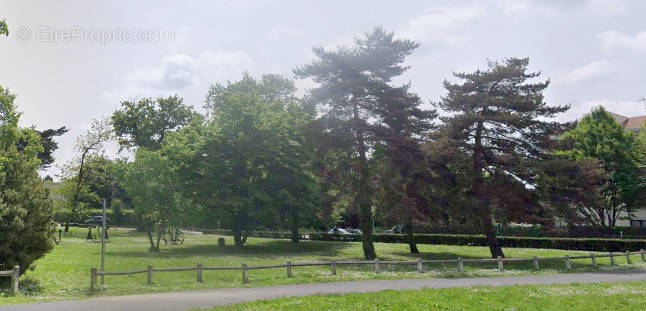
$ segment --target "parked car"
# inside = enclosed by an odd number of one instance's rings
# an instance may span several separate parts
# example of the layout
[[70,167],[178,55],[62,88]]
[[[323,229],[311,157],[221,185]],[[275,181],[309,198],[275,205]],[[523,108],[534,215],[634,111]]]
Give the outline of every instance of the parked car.
[[[92,225],[102,225],[102,221],[103,222],[102,216],[93,216],[84,221],[85,224]],[[108,223],[110,219],[106,216],[106,224]]]
[[359,236],[363,234],[361,231],[357,229],[332,228],[327,231],[327,234],[333,236],[338,239],[341,240],[352,240],[355,236]]

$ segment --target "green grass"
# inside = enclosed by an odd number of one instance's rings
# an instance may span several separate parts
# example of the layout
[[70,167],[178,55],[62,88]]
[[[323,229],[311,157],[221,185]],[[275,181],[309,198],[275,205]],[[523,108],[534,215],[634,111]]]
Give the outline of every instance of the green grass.
[[[250,271],[250,284],[242,284],[241,271],[204,271],[204,283],[197,283],[195,272],[155,272],[153,285],[146,285],[146,274],[130,276],[105,276],[105,289],[96,295],[119,295],[140,293],[230,287],[245,287],[347,280],[479,276],[492,276],[578,272],[609,268],[609,258],[598,258],[599,268],[591,268],[589,260],[573,260],[573,270],[565,270],[564,261],[541,262],[541,271],[534,271],[531,262],[515,263],[506,263],[504,272],[497,271],[495,263],[479,264],[465,263],[465,274],[459,274],[454,264],[425,265],[425,274],[417,274],[413,265],[391,267],[382,263],[383,274],[375,274],[370,266],[338,266],[338,276],[332,276],[328,267],[294,267],[294,278],[287,278],[285,269],[257,270]],[[218,248],[216,235],[187,235],[183,246],[163,246],[159,254],[148,252],[148,243],[144,234],[130,230],[110,231],[110,240],[106,248],[106,271],[141,270],[152,264],[155,268],[172,267],[189,267],[201,263],[205,266],[227,266],[238,267],[243,263],[253,266],[258,265],[284,264],[288,260],[294,262],[328,261],[334,259],[362,259],[361,243],[313,241],[304,241],[296,245],[284,240],[250,238],[243,249],[235,248],[231,237],[226,237],[227,247]],[[7,296],[5,289],[0,295],[0,305],[67,299],[87,298],[90,280],[90,268],[100,266],[100,243],[85,240],[86,230],[73,227],[71,232],[65,234],[61,245],[56,246],[51,253],[37,261],[21,278],[21,293],[14,297]],[[484,247],[430,245],[419,245],[421,255],[411,255],[406,244],[375,243],[380,260],[414,260],[418,256],[424,259],[489,258],[489,249]],[[537,249],[514,249],[504,249],[508,257],[547,257],[582,254],[580,252]],[[630,267],[646,268],[636,254]],[[627,268],[625,257],[617,257],[618,269]]]
[[636,282],[632,283],[613,283],[591,284],[515,286],[511,287],[482,287],[396,291],[387,291],[365,294],[331,295],[276,299],[228,306],[210,310],[235,311],[270,310],[587,310],[646,310],[646,282]]

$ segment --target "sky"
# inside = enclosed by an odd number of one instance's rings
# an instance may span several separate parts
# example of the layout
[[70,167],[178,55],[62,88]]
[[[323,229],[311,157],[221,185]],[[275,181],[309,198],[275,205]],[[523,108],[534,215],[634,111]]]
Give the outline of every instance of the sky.
[[[16,102],[23,114],[21,124],[39,129],[68,127],[71,131],[60,139],[55,165],[42,174],[57,175],[62,165],[76,156],[74,145],[77,137],[87,131],[92,119],[106,117],[119,107],[121,101],[178,94],[188,104],[201,110],[209,85],[238,80],[245,71],[257,76],[266,73],[279,73],[294,79],[293,68],[312,61],[312,46],[334,47],[351,43],[353,38],[378,25],[394,31],[396,36],[418,41],[422,45],[406,61],[411,68],[400,81],[412,83],[412,87],[426,102],[439,100],[444,93],[442,82],[451,78],[452,73],[485,69],[489,60],[499,60],[508,57],[530,57],[530,70],[542,72],[541,79],[550,79],[551,84],[545,93],[547,103],[553,105],[571,104],[572,109],[557,118],[565,121],[579,118],[596,106],[602,105],[611,111],[628,116],[646,115],[645,103],[640,101],[646,94],[646,1],[592,0],[390,1],[18,1],[0,0],[0,19],[5,18],[10,28],[9,38],[0,38],[0,84],[18,96]],[[303,95],[312,85],[311,81],[295,81]],[[113,153],[117,148],[108,146],[108,152]]]

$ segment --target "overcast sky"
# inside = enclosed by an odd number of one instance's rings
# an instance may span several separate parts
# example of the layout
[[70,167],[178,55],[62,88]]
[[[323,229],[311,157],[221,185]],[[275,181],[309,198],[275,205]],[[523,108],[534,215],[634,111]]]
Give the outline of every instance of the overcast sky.
[[[1,0],[0,18],[6,18],[10,28],[10,38],[0,38],[0,84],[17,95],[17,104],[23,113],[22,125],[41,129],[66,126],[72,130],[62,138],[56,155],[58,167],[73,157],[76,137],[85,131],[92,119],[110,115],[122,100],[176,94],[195,107],[202,107],[209,84],[239,79],[245,70],[256,76],[265,73],[280,73],[293,78],[292,68],[312,60],[311,47],[317,45],[330,47],[351,42],[352,38],[376,26],[383,26],[401,36],[419,41],[422,45],[409,59],[410,70],[404,77],[425,100],[437,100],[443,95],[442,82],[455,71],[467,71],[485,67],[488,59],[495,60],[513,56],[530,58],[532,70],[539,70],[553,82],[546,93],[549,104],[572,104],[572,109],[559,118],[566,120],[576,119],[596,106],[603,105],[609,110],[629,116],[646,114],[641,98],[646,95],[646,1],[580,0],[508,1],[160,1],[13,1]],[[311,84],[303,81],[296,84],[303,90]],[[46,173],[56,174],[59,170],[55,167]]]

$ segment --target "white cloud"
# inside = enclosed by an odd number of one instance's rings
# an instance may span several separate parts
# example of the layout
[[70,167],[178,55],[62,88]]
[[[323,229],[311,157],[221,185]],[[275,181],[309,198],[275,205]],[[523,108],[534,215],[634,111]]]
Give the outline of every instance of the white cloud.
[[545,1],[521,0],[499,0],[495,2],[502,11],[503,15],[514,18],[523,18],[530,15],[537,15],[546,16],[550,17],[558,14],[558,10],[554,8],[547,5]]
[[467,24],[478,17],[482,16],[484,12],[480,7],[473,7],[465,6],[463,7],[431,8],[427,10],[422,14],[416,16],[407,22],[399,33],[404,38],[408,38],[424,42],[439,42],[454,45],[467,41],[470,37],[467,31],[460,33],[456,32],[456,29],[464,29]]
[[605,76],[611,73],[616,71],[616,66],[612,63],[608,61],[596,61],[566,72],[557,75],[554,79],[554,83],[558,85],[570,84],[574,84],[591,80]]
[[250,57],[246,53],[239,51],[232,52],[216,50],[217,51],[204,51],[197,58],[184,54],[174,54],[166,56],[157,65],[147,66],[136,69],[125,75],[126,84],[119,88],[104,92],[103,96],[114,102],[126,99],[174,94],[191,87],[204,86],[204,93],[208,84],[229,79],[235,79],[244,71],[249,69],[252,62]]
[[625,49],[632,50],[640,52],[646,52],[646,31],[643,31],[633,36],[619,31],[607,31],[600,33],[597,37],[603,49],[607,51],[618,49]]
[[303,36],[303,32],[299,29],[291,27],[288,27],[281,25],[274,27],[267,31],[264,38],[269,41],[287,40],[292,39],[298,38]]
[[585,5],[585,9],[586,13],[594,15],[605,16],[614,16],[619,15],[623,13],[627,10],[625,3],[620,1],[614,0],[588,0]]

